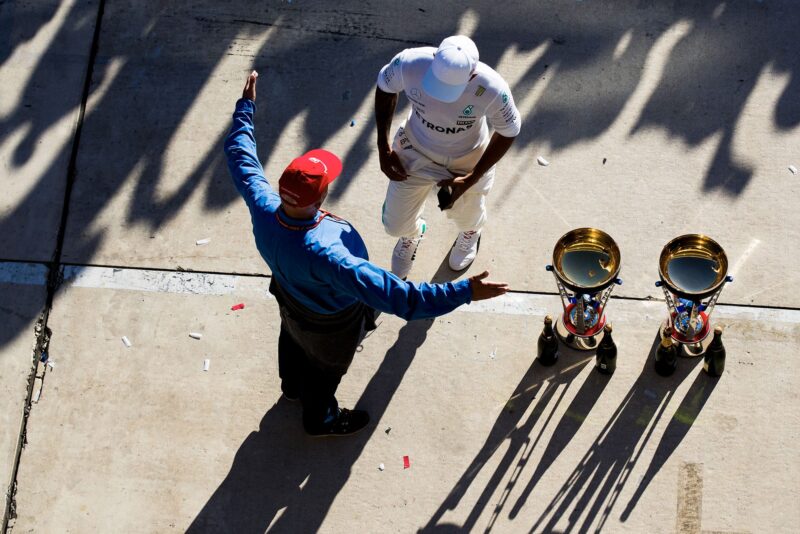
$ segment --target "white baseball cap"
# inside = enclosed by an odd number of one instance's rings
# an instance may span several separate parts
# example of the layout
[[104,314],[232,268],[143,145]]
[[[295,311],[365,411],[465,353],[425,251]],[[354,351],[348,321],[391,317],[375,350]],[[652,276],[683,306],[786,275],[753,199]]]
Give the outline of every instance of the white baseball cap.
[[469,37],[458,35],[444,39],[435,53],[433,61],[422,81],[422,87],[429,95],[438,100],[449,103],[455,101],[460,97],[467,85],[479,61],[479,54],[476,45]]

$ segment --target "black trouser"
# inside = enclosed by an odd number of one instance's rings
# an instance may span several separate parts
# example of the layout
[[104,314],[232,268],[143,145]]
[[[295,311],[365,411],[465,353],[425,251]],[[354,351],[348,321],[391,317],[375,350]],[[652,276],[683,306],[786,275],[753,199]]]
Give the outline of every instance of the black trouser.
[[292,298],[273,278],[269,290],[278,300],[281,318],[281,327],[279,341],[279,373],[282,380],[282,390],[290,396],[299,396],[303,406],[303,421],[305,429],[310,432],[323,431],[330,422],[338,407],[335,393],[342,376],[347,372],[356,350],[368,331],[375,328],[375,311],[362,303],[357,303],[335,314],[325,315],[313,312]]

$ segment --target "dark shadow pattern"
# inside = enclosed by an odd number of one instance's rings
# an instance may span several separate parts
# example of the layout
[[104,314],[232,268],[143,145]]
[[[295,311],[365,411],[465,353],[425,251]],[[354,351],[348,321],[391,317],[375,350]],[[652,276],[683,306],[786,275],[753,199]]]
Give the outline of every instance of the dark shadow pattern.
[[[270,409],[262,420],[258,431],[251,434],[239,448],[230,471],[188,529],[189,533],[219,532],[224,533],[265,532],[318,532],[336,496],[349,479],[352,467],[376,429],[375,422],[354,437],[317,439],[305,436],[300,421],[300,409],[280,401]],[[396,341],[386,354],[379,368],[366,387],[356,406],[368,410],[373,421],[380,420],[412,362],[417,350],[424,342],[433,320],[408,322],[399,332]]]
[[[421,532],[470,532],[476,530],[477,522],[501,484],[506,481],[499,499],[492,511],[492,517],[485,531],[489,532],[504,508],[511,492],[522,477],[531,455],[547,429],[551,427],[553,416],[560,406],[571,384],[587,364],[592,365],[593,354],[573,351],[562,346],[560,359],[554,367],[544,367],[534,360],[520,381],[496,420],[483,446],[457,483]],[[586,380],[556,429],[557,438],[553,438],[545,451],[546,459],[537,466],[533,480],[540,477],[577,432],[586,416],[607,384],[607,378],[593,372]],[[507,448],[463,525],[440,522],[445,513],[457,507],[483,468],[506,442]],[[537,435],[532,435],[534,427],[544,418]],[[530,408],[536,398],[536,404]]]
[[[588,362],[577,357],[593,358],[592,353],[568,354],[561,357],[556,367],[547,369],[534,362],[524,376],[496,421],[482,448],[422,531],[433,532],[491,531],[506,507],[511,493],[519,482],[525,479],[524,472],[534,449],[547,429],[552,427],[552,419],[570,385]],[[654,430],[678,387],[697,367],[702,358],[681,359],[677,371],[670,377],[659,377],[653,369],[653,359],[661,337],[656,336],[642,372],[597,438],[528,532],[572,532],[601,531],[632,471],[653,435]],[[538,483],[578,432],[608,383],[608,377],[592,371],[587,377],[555,427],[538,463],[507,514],[512,521],[519,515]],[[717,380],[699,372],[661,437],[652,460],[621,517],[625,522],[652,480],[683,440],[713,391]],[[508,447],[462,525],[440,522],[448,510],[455,510],[484,467],[507,441]],[[479,526],[478,521],[494,497],[496,503],[486,526]],[[531,435],[532,428],[544,418],[536,437]],[[499,495],[495,496],[503,480],[507,481]],[[561,522],[565,517],[568,522],[566,528]],[[524,413],[531,414],[523,420]]]
[[[354,436],[342,438],[309,438],[302,430],[299,406],[291,407],[282,399],[270,409],[262,420],[258,432],[251,433],[237,452],[231,470],[188,529],[190,533],[220,532],[229,533],[256,532],[317,532],[336,496],[349,479],[352,467],[376,429],[376,424],[382,417],[434,322],[430,319],[408,322],[398,333],[397,340],[387,352],[380,366],[367,385],[355,407],[369,411],[372,422],[366,429]],[[441,283],[453,279],[445,260],[431,279],[433,283]]]
[[[378,70],[401,48],[435,43],[457,31],[467,8],[458,2],[437,6],[436,16],[406,3],[387,4],[371,11],[358,2],[300,6],[284,3],[255,7],[249,2],[164,3],[153,0],[141,2],[110,2],[106,8],[89,95],[93,100],[85,119],[74,192],[70,206],[63,261],[91,264],[105,233],[95,222],[109,200],[133,181],[131,206],[120,223],[145,226],[154,234],[177,215],[193,192],[201,189],[207,211],[224,211],[239,199],[230,184],[220,149],[224,129],[206,151],[210,139],[198,139],[197,165],[185,176],[171,176],[165,156],[203,89],[212,83],[230,95],[230,107],[206,110],[208,114],[229,115],[243,79],[219,79],[214,70],[227,55],[244,55],[263,73],[256,126],[261,157],[271,156],[290,122],[305,117],[296,152],[323,145],[348,126],[365,100],[371,99]],[[578,4],[547,6],[535,2],[503,6],[483,0],[468,6],[476,24],[473,34],[485,62],[494,66],[508,51],[529,52],[544,44],[548,46],[512,88],[517,102],[524,102],[540,78],[553,77],[527,117],[516,147],[522,150],[545,143],[558,150],[599,136],[613,124],[639,84],[643,66],[656,41],[679,20],[692,25],[669,56],[661,82],[645,106],[635,129],[659,128],[695,146],[719,134],[720,144],[705,178],[705,187],[737,195],[748,185],[753,170],[733,160],[731,148],[735,126],[761,72],[768,68],[789,77],[772,117],[776,129],[787,130],[800,125],[800,100],[797,96],[800,47],[794,35],[800,16],[791,1],[719,3],[632,1],[611,2],[604,10]],[[72,6],[50,45],[31,68],[37,73],[24,88],[25,104],[0,120],[0,144],[24,130],[12,153],[11,169],[27,164],[44,131],[74,111],[84,65],[77,65],[97,3],[83,0]],[[60,188],[70,149],[68,142],[18,205],[0,218],[0,235],[13,244],[7,250],[29,250],[36,239],[46,239],[37,220],[49,191]],[[0,4],[0,26],[9,30],[0,32],[0,60],[5,60],[55,14],[55,4],[12,2]],[[357,184],[353,179],[365,166],[374,148],[374,127],[355,133],[344,153],[345,171],[330,195],[332,203]],[[123,65],[100,98],[95,92],[108,78],[112,60]],[[249,44],[267,29],[275,30],[262,46],[253,50]],[[75,83],[75,91],[54,92],[52,88]],[[377,167],[364,175],[384,181]],[[50,213],[63,207],[46,206]]]
[[[657,334],[642,372],[599,435],[531,528],[529,532],[552,532],[558,527],[563,532],[601,531],[612,511],[620,494],[637,462],[653,436],[655,430],[676,390],[691,372],[695,371],[700,358],[682,359],[675,373],[669,377],[661,377],[653,370],[653,361],[660,339]],[[664,460],[654,460],[647,472],[648,477],[654,476],[685,435],[705,401],[699,402],[693,401],[696,410],[693,417],[681,417],[683,426],[667,431],[659,444],[657,456]],[[646,487],[644,482],[640,485],[637,498],[629,503],[630,510]],[[685,409],[683,403],[677,413]],[[519,509],[523,503],[519,502],[515,509]],[[566,519],[568,525],[559,524]]]
[[[0,2],[9,5],[0,7],[0,67],[13,54],[17,47],[30,41],[42,27],[52,20],[58,9],[59,2],[54,0],[49,2]],[[17,21],[25,21],[25,24],[16,24]]]
[[633,496],[627,504],[620,517],[621,521],[626,521],[650,483],[684,439],[708,400],[718,382],[719,378],[711,377],[704,372],[699,372],[690,388],[687,392],[666,428],[657,447],[652,460],[641,480]]
[[[228,55],[243,55],[265,75],[260,86],[257,125],[260,156],[271,156],[290,123],[303,113],[306,122],[295,152],[324,145],[350,123],[366,98],[371,100],[378,69],[402,48],[436,43],[457,30],[466,9],[462,2],[439,3],[435,16],[405,2],[386,3],[366,12],[362,2],[257,5],[244,1],[179,3],[150,0],[107,3],[89,95],[93,102],[86,114],[71,206],[42,205],[52,188],[63,189],[72,143],[53,148],[52,164],[41,172],[23,199],[0,217],[0,237],[10,250],[31,250],[31,243],[47,238],[38,222],[49,212],[69,209],[65,262],[91,263],[106,235],[95,224],[110,199],[132,185],[132,203],[118,224],[143,225],[155,233],[181,211],[192,193],[201,189],[208,212],[229,209],[238,199],[220,155],[224,130],[215,133],[216,142],[203,153],[207,139],[199,139],[195,170],[184,176],[171,176],[165,155],[203,90],[210,85],[230,95],[228,108],[205,110],[210,115],[230,115],[244,78],[218,79],[215,69]],[[638,85],[646,59],[659,38],[679,20],[692,25],[668,58],[663,77],[647,103],[634,130],[661,129],[693,146],[719,135],[719,146],[704,180],[704,190],[739,195],[752,179],[752,170],[732,158],[734,132],[761,72],[769,68],[789,79],[772,114],[775,129],[790,130],[800,124],[800,45],[796,35],[800,14],[792,0],[763,2],[611,1],[602,10],[574,2],[560,4],[518,3],[511,5],[482,0],[469,3],[477,24],[473,34],[485,62],[495,66],[507,51],[529,52],[546,43],[547,48],[512,88],[517,102],[524,102],[542,76],[553,78],[528,116],[515,148],[525,150],[543,144],[561,149],[598,137],[614,123]],[[309,441],[291,421],[296,416],[279,403],[267,412],[259,429],[242,444],[228,475],[193,524],[192,531],[264,531],[274,520],[276,531],[317,531],[375,427],[350,440],[321,444]],[[698,362],[683,360],[677,374],[667,380],[653,374],[650,360],[614,416],[533,527],[534,531],[554,529],[558,519],[566,516],[569,530],[604,524],[667,403]],[[86,25],[98,12],[97,1],[75,1],[48,48],[34,61],[21,106],[0,119],[0,144],[19,136],[7,166],[13,171],[28,163],[46,131],[76,110],[89,46]],[[493,516],[499,516],[541,435],[529,435],[541,419],[546,427],[581,367],[551,377],[533,366],[517,385],[514,412],[501,412],[484,446],[430,522],[430,529],[448,529],[436,521],[456,504],[502,441],[510,439],[510,448],[467,520],[473,527],[495,490],[509,477]],[[433,321],[406,324],[359,401],[378,419],[383,414]],[[14,50],[34,36],[56,13],[57,3],[0,1],[0,64],[6,65]],[[642,483],[622,514],[627,517],[655,475],[682,440],[714,386],[700,375],[670,424]],[[540,479],[580,428],[581,418],[560,420],[540,462],[509,513],[516,517]],[[354,137],[344,156],[346,170],[330,197],[333,202],[354,186],[374,148],[374,130],[370,128]],[[593,375],[582,386],[568,413],[587,414],[605,384]],[[247,45],[268,27],[276,30],[260,49],[250,50]],[[114,60],[122,66],[101,97],[96,90],[108,81]],[[2,332],[1,347],[18,333],[13,325]],[[522,419],[535,395],[541,395],[528,418]],[[625,38],[630,42],[621,54],[614,53]],[[366,175],[384,181],[377,167]],[[524,461],[513,466],[519,452]]]

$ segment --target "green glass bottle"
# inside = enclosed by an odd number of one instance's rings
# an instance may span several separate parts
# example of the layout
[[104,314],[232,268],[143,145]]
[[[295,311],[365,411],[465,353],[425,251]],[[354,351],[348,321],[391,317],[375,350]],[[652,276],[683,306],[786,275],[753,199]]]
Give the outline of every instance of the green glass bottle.
[[656,352],[655,359],[655,369],[658,374],[662,376],[669,376],[673,374],[677,367],[678,361],[678,350],[673,341],[671,336],[673,331],[667,327],[664,331],[661,342]]
[[712,341],[705,353],[704,358],[704,371],[711,376],[717,377],[721,376],[724,371],[726,351],[721,339],[723,329],[720,325],[714,328],[714,336]]
[[596,368],[600,373],[610,375],[615,371],[617,358],[617,348],[612,337],[612,325],[609,323],[604,326],[604,335],[598,346],[596,353]]
[[537,358],[542,365],[549,366],[555,364],[559,356],[558,349],[558,340],[555,335],[552,324],[553,322],[552,316],[548,315],[544,318],[544,327],[538,339]]

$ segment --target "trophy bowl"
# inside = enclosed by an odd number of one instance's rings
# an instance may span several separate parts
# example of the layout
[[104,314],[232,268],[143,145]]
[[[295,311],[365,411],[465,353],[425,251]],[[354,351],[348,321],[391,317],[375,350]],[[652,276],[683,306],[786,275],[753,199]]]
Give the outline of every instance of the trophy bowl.
[[595,228],[578,228],[564,234],[557,242],[553,251],[552,264],[546,267],[554,276],[562,301],[563,313],[556,323],[556,333],[567,345],[580,350],[592,350],[601,339],[606,321],[605,308],[614,285],[623,283],[618,277],[621,265],[621,253],[616,243],[607,233]]
[[686,234],[673,239],[663,247],[659,261],[659,275],[661,280],[673,294],[681,298],[699,301],[714,294],[725,283],[728,269],[728,261],[726,253],[718,243],[709,237],[699,234]]
[[584,294],[594,294],[608,287],[615,282],[620,269],[621,257],[619,249],[616,243],[607,233],[595,228],[578,228],[563,235],[556,243],[553,253],[553,265],[555,274],[564,285],[572,291]]

